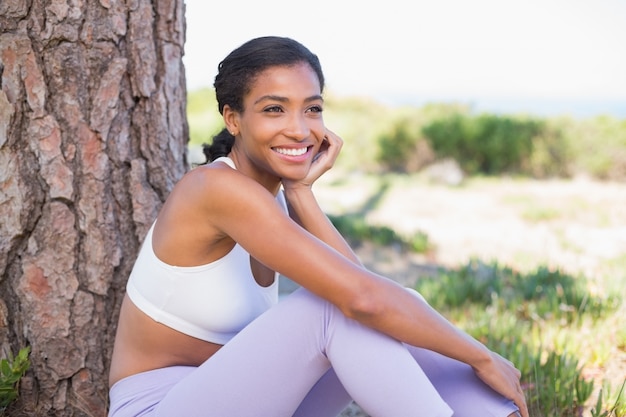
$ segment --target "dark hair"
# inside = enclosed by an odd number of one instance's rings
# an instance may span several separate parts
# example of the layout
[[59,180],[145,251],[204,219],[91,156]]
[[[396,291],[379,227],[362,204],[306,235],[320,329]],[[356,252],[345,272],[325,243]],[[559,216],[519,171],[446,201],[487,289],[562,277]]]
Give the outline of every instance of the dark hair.
[[[219,111],[223,115],[223,108],[227,103],[234,111],[243,112],[243,99],[250,90],[252,84],[260,73],[271,67],[280,66],[291,66],[301,63],[307,63],[318,77],[321,91],[324,87],[324,77],[318,57],[303,45],[292,39],[284,37],[269,36],[252,39],[231,52],[218,66],[218,73],[215,78],[214,85]],[[208,162],[227,155],[231,149],[235,138],[224,128],[220,133],[214,137],[211,145],[203,145],[203,150]]]

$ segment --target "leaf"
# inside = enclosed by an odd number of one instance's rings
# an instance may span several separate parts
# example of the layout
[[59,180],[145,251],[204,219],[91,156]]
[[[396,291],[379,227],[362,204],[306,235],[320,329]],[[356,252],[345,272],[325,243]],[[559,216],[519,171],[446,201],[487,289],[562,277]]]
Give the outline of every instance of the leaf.
[[1,361],[0,362],[0,368],[3,376],[5,377],[9,377],[12,373],[12,369],[7,360],[3,360]]
[[30,347],[25,347],[20,350],[16,358],[16,362],[21,362],[19,363],[27,362],[28,360],[28,356],[30,352]]
[[7,406],[16,399],[18,394],[17,389],[17,384],[21,378],[30,366],[30,362],[28,359],[28,355],[30,351],[30,347],[22,348],[15,358],[11,355],[6,359],[0,360],[0,416],[3,416],[2,409]]

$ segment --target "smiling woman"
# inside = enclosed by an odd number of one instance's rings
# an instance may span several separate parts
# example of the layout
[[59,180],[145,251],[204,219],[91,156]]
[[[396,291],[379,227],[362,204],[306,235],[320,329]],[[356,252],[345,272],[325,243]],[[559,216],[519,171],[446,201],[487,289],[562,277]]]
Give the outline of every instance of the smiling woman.
[[[313,151],[319,149],[326,136],[322,115],[323,105],[320,82],[316,74],[308,64],[298,64],[285,67],[278,67],[262,71],[255,79],[252,90],[244,98],[244,111],[239,111],[227,104],[223,106],[222,112],[227,130],[240,139],[235,139],[231,154],[239,169],[254,179],[255,162],[265,161],[260,175],[267,175],[266,166],[274,166],[276,179],[293,177],[302,178],[307,174]],[[287,168],[302,171],[289,173],[283,171]],[[300,89],[294,89],[293,85],[300,85]],[[254,161],[247,161],[251,156]],[[238,157],[245,154],[245,158]]]
[[[320,208],[312,191],[312,184],[333,166],[342,146],[341,138],[325,126],[322,115],[324,79],[318,58],[303,45],[286,37],[261,37],[245,43],[222,60],[215,83],[218,106],[226,127],[205,150],[208,162],[186,174],[174,188],[149,231],[127,285],[127,294],[122,305],[110,372],[110,417],[183,415],[187,416],[334,417],[353,399],[371,415],[386,417],[409,416],[507,416],[528,414],[516,367],[446,321],[418,294],[366,269]],[[300,284],[302,288],[278,302],[278,273]]]

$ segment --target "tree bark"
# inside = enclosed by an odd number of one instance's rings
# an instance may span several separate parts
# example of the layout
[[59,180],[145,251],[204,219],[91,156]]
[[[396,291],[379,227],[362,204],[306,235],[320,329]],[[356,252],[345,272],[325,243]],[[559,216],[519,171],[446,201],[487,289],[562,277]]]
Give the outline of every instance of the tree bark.
[[20,384],[20,398],[11,410],[14,415],[105,416],[107,404],[107,373],[119,307],[127,279],[143,237],[168,193],[188,168],[187,157],[186,87],[182,60],[185,32],[183,0],[0,0],[0,357],[31,345],[31,368]]

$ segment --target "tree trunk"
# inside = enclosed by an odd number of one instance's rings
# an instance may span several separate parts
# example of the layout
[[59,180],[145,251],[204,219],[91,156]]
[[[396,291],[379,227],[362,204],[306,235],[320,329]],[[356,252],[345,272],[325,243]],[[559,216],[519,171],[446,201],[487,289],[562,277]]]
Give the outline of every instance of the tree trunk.
[[105,416],[107,403],[107,373],[119,306],[139,245],[167,194],[188,168],[186,150],[188,135],[185,104],[186,92],[182,59],[185,29],[183,0],[0,0],[0,358],[31,345],[31,369],[20,383],[20,397],[10,415]]

